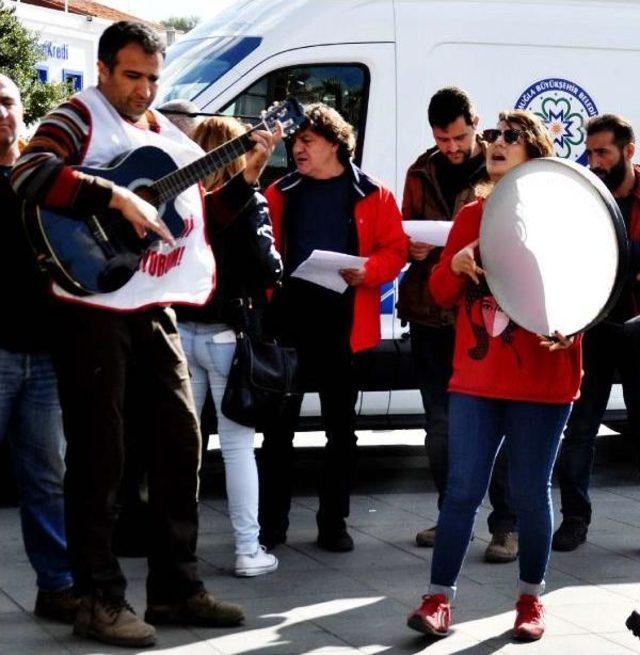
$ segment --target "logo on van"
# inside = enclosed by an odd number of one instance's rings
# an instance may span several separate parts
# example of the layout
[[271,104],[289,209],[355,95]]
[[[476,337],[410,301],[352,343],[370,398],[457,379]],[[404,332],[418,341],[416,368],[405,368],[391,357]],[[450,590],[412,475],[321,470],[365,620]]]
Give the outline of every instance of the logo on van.
[[586,91],[572,81],[558,78],[545,78],[534,83],[519,97],[515,104],[515,108],[531,111],[544,121],[548,129],[555,147],[556,155],[583,164],[587,163],[585,148],[586,134],[586,122],[591,117],[597,115],[598,111],[594,101]]

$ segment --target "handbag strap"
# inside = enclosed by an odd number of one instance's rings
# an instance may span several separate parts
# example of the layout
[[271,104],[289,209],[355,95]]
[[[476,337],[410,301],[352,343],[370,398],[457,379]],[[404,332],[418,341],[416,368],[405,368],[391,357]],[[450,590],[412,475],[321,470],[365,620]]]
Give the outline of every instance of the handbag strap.
[[238,320],[236,325],[234,326],[238,335],[245,334],[251,336],[255,336],[255,321],[252,322],[251,317],[254,311],[253,299],[250,297],[238,297],[232,299],[229,301],[234,310],[234,313]]

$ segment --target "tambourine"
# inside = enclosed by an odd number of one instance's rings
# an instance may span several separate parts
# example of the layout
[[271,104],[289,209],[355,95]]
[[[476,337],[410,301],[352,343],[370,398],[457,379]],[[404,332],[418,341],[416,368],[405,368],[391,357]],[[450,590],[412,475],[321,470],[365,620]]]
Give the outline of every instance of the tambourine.
[[628,268],[629,248],[624,220],[614,198],[602,181],[585,167],[557,158],[541,158],[531,160],[512,169],[498,182],[485,203],[480,228],[480,255],[489,288],[503,311],[517,324],[534,333],[551,336],[556,330],[564,335],[571,335],[589,328],[605,317],[617,300]]

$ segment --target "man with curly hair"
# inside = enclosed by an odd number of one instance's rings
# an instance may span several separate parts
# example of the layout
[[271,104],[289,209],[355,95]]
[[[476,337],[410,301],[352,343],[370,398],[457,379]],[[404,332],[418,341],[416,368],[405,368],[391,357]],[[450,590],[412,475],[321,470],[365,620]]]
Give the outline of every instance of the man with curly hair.
[[[292,152],[297,170],[274,183],[265,191],[272,217],[276,242],[284,260],[284,282],[271,301],[272,326],[283,340],[297,348],[304,390],[319,391],[323,424],[327,438],[319,495],[318,546],[336,552],[350,551],[355,546],[345,527],[356,459],[355,406],[358,392],[354,375],[354,362],[358,353],[373,347],[380,341],[380,286],[398,275],[407,258],[407,241],[402,228],[399,209],[391,192],[352,163],[355,141],[353,128],[338,112],[323,104],[312,104],[306,110],[308,125],[295,136]],[[261,543],[270,548],[285,542],[290,508],[294,432],[300,409],[299,404],[290,415],[265,430],[261,456],[261,479],[260,502]],[[316,249],[357,255],[367,258],[363,267],[342,270],[341,274],[349,286],[343,295],[290,275]]]

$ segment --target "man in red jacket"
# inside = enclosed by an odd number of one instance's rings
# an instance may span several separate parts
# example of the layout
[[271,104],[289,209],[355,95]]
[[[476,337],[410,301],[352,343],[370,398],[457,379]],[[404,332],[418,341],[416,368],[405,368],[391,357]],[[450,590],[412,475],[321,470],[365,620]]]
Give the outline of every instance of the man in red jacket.
[[[334,110],[321,103],[307,107],[308,127],[296,135],[292,149],[297,170],[274,183],[266,192],[272,217],[276,242],[284,261],[284,286],[276,292],[271,304],[273,328],[283,341],[297,347],[304,390],[319,390],[323,423],[327,436],[317,518],[319,547],[341,553],[355,547],[345,525],[356,459],[355,406],[358,391],[354,377],[354,360],[357,353],[375,346],[380,340],[380,285],[396,278],[407,259],[407,240],[402,228],[400,212],[391,192],[351,163],[355,142],[353,128]],[[261,543],[270,548],[285,541],[291,500],[291,478],[293,459],[293,436],[300,409],[299,404],[289,415],[265,431],[261,455],[260,504]],[[362,267],[342,270],[341,275],[349,286],[343,295],[290,275],[316,249],[356,255],[368,258]]]

